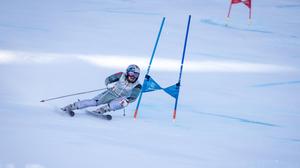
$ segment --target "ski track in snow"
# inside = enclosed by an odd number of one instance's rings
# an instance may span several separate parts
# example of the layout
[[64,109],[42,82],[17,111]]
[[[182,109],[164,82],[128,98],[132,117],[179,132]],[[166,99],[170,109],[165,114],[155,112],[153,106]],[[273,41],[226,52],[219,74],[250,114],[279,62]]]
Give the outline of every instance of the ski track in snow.
[[199,22],[206,24],[214,26],[222,27],[223,28],[235,30],[239,31],[250,32],[263,34],[270,35],[276,35],[292,38],[299,39],[298,36],[294,35],[288,35],[280,33],[278,33],[270,31],[258,29],[250,29],[237,27],[235,26],[231,26],[227,24],[223,23],[219,23],[209,19],[203,19]]
[[82,13],[97,12],[102,13],[119,14],[124,14],[135,15],[150,16],[154,16],[161,15],[160,13],[156,13],[143,11],[144,12],[140,11],[134,11],[130,10],[126,11],[126,10],[108,9],[98,9],[100,10],[95,9],[91,10],[93,9],[74,9],[70,10],[66,10],[65,12],[72,13]]
[[45,32],[49,32],[49,30],[44,28],[36,27],[26,26],[20,25],[16,25],[8,24],[0,23],[0,28],[10,29],[11,31],[11,29],[24,31],[34,31]]
[[211,116],[218,117],[226,119],[234,120],[238,121],[242,123],[252,124],[264,126],[277,127],[281,127],[278,125],[265,122],[258,121],[242,118],[231,116],[218,114],[203,112],[196,112],[194,113],[199,114]]
[[300,80],[296,80],[294,81],[290,81],[278,82],[266,83],[253,85],[253,87],[261,88],[262,87],[271,87],[275,86],[290,85],[296,85],[300,84]]
[[294,4],[292,5],[278,5],[275,7],[280,8],[288,8],[286,9],[295,8],[300,8],[300,4]]
[[268,34],[274,34],[274,32],[264,30],[256,29],[250,29],[242,28],[231,26],[226,24],[218,23],[209,19],[202,19],[201,22],[202,23],[210,25],[217,26],[230,29],[242,31],[251,32],[257,33]]

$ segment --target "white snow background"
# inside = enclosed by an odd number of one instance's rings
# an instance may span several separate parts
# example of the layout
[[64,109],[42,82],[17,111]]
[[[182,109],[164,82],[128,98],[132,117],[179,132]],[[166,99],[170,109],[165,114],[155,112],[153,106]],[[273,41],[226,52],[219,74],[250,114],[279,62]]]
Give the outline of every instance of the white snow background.
[[[229,5],[228,0],[211,0],[207,1],[187,0],[50,0],[2,0],[0,4],[0,168],[28,167],[51,168],[80,167],[110,167],[151,168],[155,167],[190,168],[204,167],[209,168],[223,167],[232,168],[263,168],[300,168],[300,49],[300,0],[253,0],[253,19],[249,24],[247,7],[241,4],[233,6],[230,20],[225,19]],[[166,16],[166,21],[156,53],[150,75],[164,87],[177,83],[188,15],[192,18],[181,87],[176,122],[172,122],[174,99],[161,91],[144,94],[139,111],[138,119],[134,122],[133,117],[136,101],[127,108],[125,118],[122,110],[111,113],[113,121],[105,121],[88,115],[82,110],[76,111],[76,116],[72,118],[57,109],[79,99],[92,98],[99,93],[93,93],[43,103],[39,100],[73,93],[103,88],[105,79],[108,75],[124,70],[128,64],[135,63],[142,67],[141,83],[147,67],[162,18]]]

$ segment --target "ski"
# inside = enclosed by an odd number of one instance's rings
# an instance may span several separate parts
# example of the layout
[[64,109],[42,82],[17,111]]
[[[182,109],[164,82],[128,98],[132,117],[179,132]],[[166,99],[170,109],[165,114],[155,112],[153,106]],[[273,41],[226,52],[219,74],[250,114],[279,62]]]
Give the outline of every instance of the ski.
[[87,113],[95,116],[105,120],[111,120],[112,118],[112,116],[108,114],[101,114],[97,112],[93,111],[86,110]]

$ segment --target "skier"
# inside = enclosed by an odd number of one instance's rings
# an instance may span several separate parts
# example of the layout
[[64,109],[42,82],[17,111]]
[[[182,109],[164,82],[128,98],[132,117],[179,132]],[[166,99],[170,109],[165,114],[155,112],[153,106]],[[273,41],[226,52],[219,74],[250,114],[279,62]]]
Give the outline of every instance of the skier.
[[[138,80],[140,73],[140,68],[136,65],[132,64],[126,69],[126,73],[122,72],[117,73],[107,77],[105,83],[107,90],[102,93],[91,99],[84,100],[75,102],[67,106],[62,108],[62,110],[68,112],[72,116],[75,114],[73,110],[81,109],[93,106],[103,105],[103,106],[95,110],[96,113],[103,114],[107,112],[114,111],[125,108],[130,103],[134,102],[140,94],[141,90],[141,85]],[[110,84],[114,82],[114,86],[108,89],[108,84]]]

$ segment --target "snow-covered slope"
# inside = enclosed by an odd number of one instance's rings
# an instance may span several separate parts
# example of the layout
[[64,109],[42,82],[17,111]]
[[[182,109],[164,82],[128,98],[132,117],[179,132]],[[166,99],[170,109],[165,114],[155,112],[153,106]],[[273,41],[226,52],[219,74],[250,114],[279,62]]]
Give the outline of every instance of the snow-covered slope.
[[[203,1],[189,0],[183,1],[143,0],[139,1],[129,0],[80,0],[27,1],[5,0],[0,5],[0,160],[0,168],[23,167],[167,167],[231,167],[288,167],[295,168],[300,166],[300,116],[299,112],[300,86],[299,47],[300,41],[299,0],[253,1],[253,19],[250,25],[247,19],[248,9],[242,5],[233,6],[230,20],[225,19],[230,2],[218,0]],[[144,94],[137,121],[133,120],[134,103],[127,108],[125,118],[122,111],[112,112],[113,120],[109,122],[87,115],[82,111],[78,111],[74,119],[59,111],[58,108],[81,99],[95,97],[95,93],[43,103],[38,102],[42,99],[104,87],[104,77],[118,71],[122,71],[130,63],[139,64],[145,72],[162,17],[166,16],[166,22],[153,64],[151,75],[163,86],[168,86],[177,82],[180,62],[187,20],[190,13],[192,18],[176,123],[172,123],[173,99],[161,91]]]

